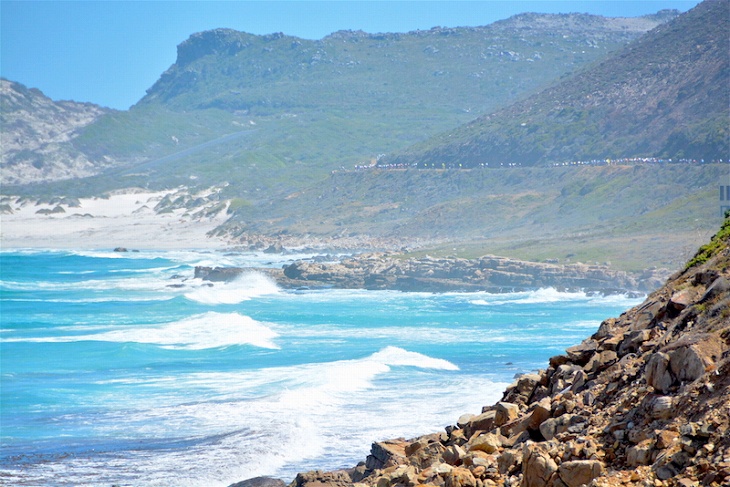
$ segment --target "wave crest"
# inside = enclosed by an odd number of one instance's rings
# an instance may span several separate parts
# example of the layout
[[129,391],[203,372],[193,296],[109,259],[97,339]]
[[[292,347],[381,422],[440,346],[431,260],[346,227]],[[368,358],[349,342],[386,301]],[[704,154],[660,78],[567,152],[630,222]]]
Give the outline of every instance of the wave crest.
[[252,318],[236,313],[223,313],[209,312],[181,320],[160,325],[127,326],[96,334],[22,339],[8,339],[3,341],[53,342],[102,341],[110,342],[154,344],[166,349],[199,350],[240,345],[249,345],[261,348],[274,349],[281,348],[273,341],[279,334]]
[[244,301],[266,295],[277,294],[280,290],[274,280],[265,274],[251,271],[243,274],[236,279],[230,282],[217,284],[210,287],[201,287],[184,295],[188,299],[203,304],[213,305],[222,304],[237,304]]

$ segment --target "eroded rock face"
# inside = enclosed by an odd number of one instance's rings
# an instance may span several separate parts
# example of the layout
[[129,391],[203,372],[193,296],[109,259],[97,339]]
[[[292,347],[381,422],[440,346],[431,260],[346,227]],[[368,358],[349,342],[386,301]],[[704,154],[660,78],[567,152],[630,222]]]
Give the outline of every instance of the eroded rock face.
[[493,292],[507,292],[545,287],[611,293],[633,291],[648,291],[647,281],[620,271],[613,271],[603,266],[591,266],[582,264],[562,265],[528,262],[493,256],[487,256],[477,259],[446,259],[426,258],[402,260],[391,258],[384,254],[361,255],[338,263],[325,263],[298,261],[284,268],[284,275],[288,278],[322,283],[341,288],[391,289],[406,291],[428,291],[432,292],[486,290]]

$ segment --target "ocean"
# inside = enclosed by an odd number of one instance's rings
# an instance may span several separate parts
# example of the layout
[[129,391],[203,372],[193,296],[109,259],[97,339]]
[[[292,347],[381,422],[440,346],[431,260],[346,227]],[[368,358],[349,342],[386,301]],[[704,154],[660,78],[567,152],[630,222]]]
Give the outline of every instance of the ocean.
[[4,250],[0,254],[0,484],[18,486],[222,486],[265,474],[289,481],[301,470],[350,468],[366,458],[373,441],[439,432],[466,413],[479,413],[484,405],[493,404],[516,375],[546,367],[547,359],[592,334],[603,319],[617,315],[640,301],[622,296],[590,296],[547,289],[507,294],[471,293],[414,293],[356,290],[283,290],[262,274],[250,273],[231,283],[207,283],[192,277],[195,265],[277,267],[309,255],[279,255],[201,251],[143,251],[139,252]]

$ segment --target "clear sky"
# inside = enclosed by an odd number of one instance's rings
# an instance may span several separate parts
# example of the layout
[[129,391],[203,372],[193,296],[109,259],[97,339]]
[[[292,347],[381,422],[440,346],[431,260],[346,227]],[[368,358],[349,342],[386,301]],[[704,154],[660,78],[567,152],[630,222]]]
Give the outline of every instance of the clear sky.
[[91,102],[118,109],[126,109],[138,101],[159,77],[176,60],[176,46],[193,33],[220,27],[225,27],[256,34],[279,32],[308,39],[319,39],[337,30],[363,30],[367,32],[405,32],[437,26],[449,27],[485,25],[521,12],[559,13],[584,12],[608,16],[639,16],[670,7],[685,12],[695,6],[699,0],[634,0],[530,1],[514,0],[492,1],[337,1],[105,1],[14,1],[0,0],[0,76],[41,90],[50,98]]

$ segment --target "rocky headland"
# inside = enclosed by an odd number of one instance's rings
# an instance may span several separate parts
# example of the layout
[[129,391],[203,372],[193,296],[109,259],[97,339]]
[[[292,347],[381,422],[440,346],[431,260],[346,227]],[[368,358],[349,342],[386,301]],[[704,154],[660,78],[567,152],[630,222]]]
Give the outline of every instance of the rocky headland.
[[289,487],[357,486],[362,487],[412,487],[424,485],[452,487],[539,486],[563,487],[640,485],[645,486],[730,486],[730,217],[710,243],[701,248],[685,269],[675,274],[660,288],[649,295],[643,303],[615,318],[606,319],[592,336],[551,359],[546,369],[518,377],[496,405],[485,406],[479,414],[465,414],[443,431],[411,439],[396,439],[373,443],[369,457],[351,469],[332,472],[313,471],[299,474]]
[[[603,265],[538,263],[488,255],[479,259],[439,258],[426,257],[406,259],[382,253],[360,255],[335,262],[323,262],[301,260],[279,269],[254,269],[272,276],[282,288],[308,288],[327,287],[349,289],[394,290],[424,292],[475,291],[500,292],[515,292],[550,287],[565,291],[582,291],[609,294],[633,292],[648,292],[660,286],[668,272],[654,269],[637,274],[613,270]],[[197,267],[195,271],[195,277],[213,281],[228,281],[251,269]]]

